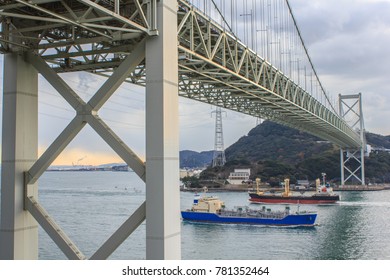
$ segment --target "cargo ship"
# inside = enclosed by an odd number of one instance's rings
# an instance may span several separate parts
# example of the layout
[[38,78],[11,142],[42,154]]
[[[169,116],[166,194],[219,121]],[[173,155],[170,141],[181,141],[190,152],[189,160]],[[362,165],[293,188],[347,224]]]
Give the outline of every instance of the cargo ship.
[[[319,179],[316,180],[316,190],[314,194],[310,195],[305,195],[303,194],[299,195],[295,195],[290,192],[289,187],[289,179],[285,179],[285,189],[283,193],[279,194],[266,193],[259,191],[258,187],[256,192],[249,192],[249,201],[252,203],[280,204],[332,204],[337,202],[340,200],[340,196],[334,193],[332,187],[325,185],[325,174],[323,174],[324,182],[322,186]],[[258,180],[256,185],[258,186]]]
[[294,227],[307,226],[314,226],[318,214],[314,212],[298,211],[293,213],[288,206],[282,211],[272,211],[264,206],[260,209],[251,209],[248,207],[235,207],[234,209],[230,210],[225,209],[225,203],[218,198],[211,196],[195,196],[193,203],[192,208],[181,212],[183,220],[196,222],[211,223],[245,224],[273,226],[290,226]]

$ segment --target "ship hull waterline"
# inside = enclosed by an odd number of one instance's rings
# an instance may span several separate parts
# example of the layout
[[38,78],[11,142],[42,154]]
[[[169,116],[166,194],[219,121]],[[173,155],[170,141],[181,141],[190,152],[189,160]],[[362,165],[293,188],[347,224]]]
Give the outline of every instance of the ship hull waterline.
[[270,195],[266,195],[250,194],[250,199],[248,200],[252,203],[267,204],[333,204],[339,201],[340,199],[338,195],[326,196],[292,196],[286,197]]
[[241,224],[261,225],[270,226],[314,226],[317,215],[316,213],[300,214],[288,215],[282,218],[270,218],[248,217],[247,216],[243,217],[221,216],[214,213],[210,213],[189,211],[183,211],[181,212],[183,220],[191,221],[195,222],[216,223]]

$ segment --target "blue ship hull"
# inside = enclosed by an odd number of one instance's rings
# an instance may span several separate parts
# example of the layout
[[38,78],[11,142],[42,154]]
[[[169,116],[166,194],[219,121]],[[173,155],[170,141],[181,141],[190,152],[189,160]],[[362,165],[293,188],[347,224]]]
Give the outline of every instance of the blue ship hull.
[[317,215],[316,213],[288,214],[284,217],[280,218],[257,217],[241,216],[223,216],[213,213],[202,212],[186,211],[181,212],[183,220],[195,221],[198,222],[221,223],[246,224],[266,225],[273,226],[314,226]]

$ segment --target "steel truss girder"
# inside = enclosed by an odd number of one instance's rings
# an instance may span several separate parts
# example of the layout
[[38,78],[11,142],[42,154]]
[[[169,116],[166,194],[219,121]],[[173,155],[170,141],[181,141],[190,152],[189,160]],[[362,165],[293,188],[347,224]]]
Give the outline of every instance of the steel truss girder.
[[[361,147],[360,138],[340,116],[323,105],[307,92],[292,81],[281,72],[251,50],[234,36],[183,0],[178,0],[179,82],[182,96],[217,105],[223,103],[226,108],[234,110],[240,109],[232,103],[239,98],[241,103],[256,103],[255,108],[262,107],[253,111],[247,109],[244,113],[257,117],[271,119],[276,122],[303,130],[328,140],[344,148]],[[156,0],[144,1],[139,0],[119,1],[109,1],[114,5],[108,5],[106,1],[95,2],[86,0],[70,1],[17,1],[0,1],[0,15],[3,19],[3,30],[0,34],[1,51],[6,52],[10,50],[9,37],[20,37],[20,42],[12,47],[32,48],[52,66],[56,73],[71,71],[90,71],[107,77],[144,37],[156,34],[155,17],[155,8]],[[145,85],[145,64],[141,63],[130,75],[126,81]],[[213,92],[224,92],[224,102],[212,97]],[[191,86],[198,82],[208,85],[201,90]]]
[[212,90],[201,91],[193,85],[200,81],[216,92],[224,92],[224,107],[229,109],[236,110],[232,103],[227,101],[232,95],[236,101],[237,95],[241,99],[251,103],[255,103],[268,109],[244,112],[250,115],[263,118],[269,118],[269,115],[273,115],[272,120],[290,126],[301,129],[337,144],[342,147],[358,147],[362,145],[357,133],[352,130],[336,112],[332,112],[282,73],[252,51],[235,37],[227,32],[220,26],[184,1],[179,1],[179,21],[178,25],[180,81],[182,91],[181,95],[189,98],[193,98],[204,102],[211,103]]
[[[142,41],[134,50],[120,65],[87,103],[82,100],[61,78],[50,66],[46,64],[42,58],[30,52],[25,54],[25,59],[30,62],[37,71],[40,72],[76,111],[76,116],[64,130],[50,146],[25,174],[25,209],[29,211],[32,215],[69,259],[85,259],[85,257],[44,208],[37,200],[37,198],[28,195],[28,188],[35,183],[47,168],[83,128],[88,123],[107,143],[134,171],[141,179],[145,181],[145,163],[98,117],[97,112],[112,95],[128,76],[145,57],[145,41]],[[104,259],[110,256],[117,247],[145,220],[146,214],[145,202],[143,203],[97,251],[92,255],[91,259]]]
[[28,49],[37,51],[43,57],[48,56],[47,60],[60,66],[63,71],[76,71],[72,68],[81,64],[93,64],[97,62],[115,62],[117,55],[126,56],[127,51],[119,51],[114,56],[112,48],[125,45],[134,46],[146,36],[158,35],[156,27],[156,0],[99,1],[81,0],[62,1],[58,0],[46,1],[35,0],[31,1],[23,0],[0,1],[0,18],[2,22],[2,28],[0,34],[0,52],[8,52],[17,48],[24,50]]

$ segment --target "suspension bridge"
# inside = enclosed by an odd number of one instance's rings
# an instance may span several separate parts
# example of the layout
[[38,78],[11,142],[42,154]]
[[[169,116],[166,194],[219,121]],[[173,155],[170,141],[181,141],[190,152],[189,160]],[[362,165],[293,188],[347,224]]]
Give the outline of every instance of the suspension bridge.
[[[351,177],[356,177],[364,184],[364,156],[365,146],[363,117],[361,107],[361,95],[339,96],[338,102],[327,93],[319,79],[305,45],[288,1],[282,0],[241,1],[127,0],[75,1],[37,0],[0,1],[1,30],[0,35],[0,51],[4,57],[3,122],[0,245],[0,259],[38,259],[38,226],[42,227],[69,259],[105,259],[146,219],[146,259],[180,259],[180,198],[177,184],[179,175],[178,112],[178,97],[185,97],[253,116],[271,120],[310,133],[340,146],[343,182],[345,169]],[[86,257],[38,201],[38,179],[83,128],[87,124],[92,127],[97,133],[134,171],[146,184],[146,200],[92,256]],[[145,86],[146,163],[99,117],[98,111],[124,82]],[[38,74],[45,78],[74,109],[75,116],[42,155],[38,158]],[[106,81],[89,101],[84,101],[62,78],[61,73],[84,71],[107,77]],[[343,166],[351,159],[344,160],[345,150],[361,163],[356,171]]]

